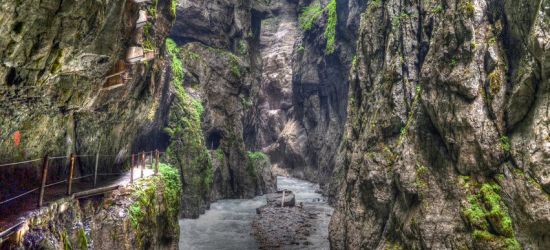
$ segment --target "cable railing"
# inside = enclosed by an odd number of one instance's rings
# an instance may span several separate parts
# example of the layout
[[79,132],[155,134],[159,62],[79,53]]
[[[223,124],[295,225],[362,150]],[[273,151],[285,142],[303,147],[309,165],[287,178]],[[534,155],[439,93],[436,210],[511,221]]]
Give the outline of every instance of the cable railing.
[[[71,154],[68,156],[45,156],[41,159],[35,159],[12,163],[6,163],[0,164],[0,173],[3,167],[17,168],[21,166],[27,166],[43,161],[42,162],[38,187],[33,188],[23,191],[16,195],[0,201],[0,206],[6,205],[35,193],[38,192],[37,207],[43,207],[46,193],[46,189],[63,184],[65,184],[66,191],[63,197],[70,196],[74,193],[74,185],[75,181],[81,180],[89,178],[93,178],[93,186],[79,191],[88,191],[97,188],[98,184],[98,177],[124,176],[128,172],[120,172],[116,173],[110,172],[98,172],[100,158],[111,157],[119,157],[116,155],[97,154],[93,155],[81,155]],[[131,154],[130,171],[130,183],[134,183],[134,179],[146,177],[144,173],[147,166],[154,169],[154,175],[157,175],[159,170],[160,155],[165,153],[158,150],[143,152]],[[85,158],[92,159],[93,163],[93,173],[75,176],[75,168],[76,162],[85,160]],[[134,171],[137,167],[139,177],[135,178]],[[64,179],[54,178],[61,175],[65,175]],[[31,165],[31,169],[37,167]],[[54,171],[53,175],[49,172]],[[60,163],[57,161],[64,161]]]

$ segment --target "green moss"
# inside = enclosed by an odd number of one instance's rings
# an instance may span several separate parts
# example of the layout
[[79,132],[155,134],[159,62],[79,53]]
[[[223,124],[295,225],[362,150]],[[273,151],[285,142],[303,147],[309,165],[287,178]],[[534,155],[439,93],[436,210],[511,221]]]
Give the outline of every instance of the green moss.
[[58,73],[62,67],[62,61],[61,63],[64,54],[64,50],[63,49],[59,49],[57,54],[56,58],[55,58],[50,70],[51,73],[54,74]]
[[151,33],[152,27],[151,23],[146,23],[143,28],[143,48],[146,50],[154,50],[155,48],[155,47],[152,42],[152,37]]
[[221,164],[223,164],[225,161],[225,155],[222,149],[220,148],[219,148],[215,150],[215,156],[220,163]]
[[458,62],[456,58],[451,58],[450,65],[453,67],[457,66]]
[[408,19],[412,16],[410,14],[404,11],[397,15],[392,18],[392,27],[395,29],[400,27],[403,21]]
[[435,14],[439,14],[443,13],[444,9],[443,5],[440,4],[438,5],[437,6],[433,8],[431,12]]
[[171,83],[175,90],[176,100],[172,105],[168,120],[168,126],[164,129],[171,138],[171,142],[167,150],[167,156],[171,164],[177,164],[182,166],[185,175],[190,177],[183,187],[186,191],[195,195],[207,193],[210,188],[213,181],[213,175],[212,162],[204,141],[204,137],[202,133],[201,124],[202,116],[204,108],[200,100],[196,99],[189,95],[183,86],[184,71],[182,62],[180,56],[180,50],[172,39],[167,39],[166,43],[167,51],[170,56],[172,63],[172,71],[173,77]]
[[181,60],[178,56],[180,49],[177,45],[175,41],[167,37],[166,42],[166,46],[168,54],[171,56],[171,65],[172,75],[175,81],[179,82],[180,84],[183,80],[184,76],[184,71],[183,64]]
[[352,60],[352,68],[356,68],[357,64],[357,57],[355,54]]
[[407,135],[409,129],[415,117],[417,108],[420,98],[421,94],[421,90],[422,90],[420,85],[417,85],[415,91],[416,91],[415,96],[412,103],[410,112],[409,112],[407,120],[404,127],[400,129],[400,134],[398,142],[398,146],[402,144]]
[[497,95],[500,90],[502,86],[502,79],[501,81],[502,76],[501,72],[497,67],[493,72],[489,74],[488,79],[489,77],[489,87],[491,95]]
[[303,31],[307,31],[311,29],[313,25],[319,18],[323,12],[323,9],[321,9],[319,2],[315,2],[309,6],[303,8],[302,12],[299,17],[299,20],[300,26]]
[[248,43],[246,41],[242,40],[241,40],[238,45],[238,51],[240,55],[244,55],[248,54]]
[[176,17],[177,10],[177,6],[178,0],[172,0],[171,3],[171,13],[174,18]]
[[472,1],[465,1],[467,2],[463,3],[461,7],[463,11],[464,11],[466,15],[473,16],[473,15],[475,11],[475,6]]
[[241,97],[241,103],[243,107],[243,108],[248,109],[252,107],[253,106],[253,102],[251,98],[249,97]]
[[150,16],[156,17],[157,15],[158,4],[158,0],[152,0],[152,4],[148,7],[147,8],[148,11]]
[[240,78],[242,73],[241,71],[241,67],[239,63],[237,58],[233,56],[231,56],[230,59],[230,70],[233,76]]
[[496,239],[505,240],[507,249],[516,249],[519,244],[515,238],[512,220],[506,209],[503,205],[500,195],[501,188],[497,183],[491,182],[482,184],[480,188],[467,196],[467,198],[469,205],[463,212],[473,231],[472,235],[476,240],[485,241],[493,241]]
[[327,11],[328,9],[328,14],[327,23],[324,34],[325,38],[327,42],[325,50],[326,55],[327,54],[331,54],[335,51],[336,47],[335,43],[336,39],[336,33],[337,17],[336,4],[336,0],[331,0],[327,6],[326,7]]
[[507,153],[510,153],[511,149],[511,144],[510,139],[506,136],[502,136],[500,139],[500,148]]
[[248,161],[247,168],[248,175],[254,178],[255,178],[257,173],[256,169],[263,164],[261,163],[266,161],[268,162],[270,161],[269,156],[262,152],[250,152],[250,150],[247,154]]
[[177,221],[179,210],[181,203],[182,186],[178,170],[170,165],[162,163],[163,164],[159,164],[159,171],[161,175],[161,179],[164,185],[164,190],[163,195],[165,204],[168,209],[168,217],[173,218]]
[[303,53],[305,51],[305,47],[301,44],[300,44],[297,49],[298,54],[299,53]]

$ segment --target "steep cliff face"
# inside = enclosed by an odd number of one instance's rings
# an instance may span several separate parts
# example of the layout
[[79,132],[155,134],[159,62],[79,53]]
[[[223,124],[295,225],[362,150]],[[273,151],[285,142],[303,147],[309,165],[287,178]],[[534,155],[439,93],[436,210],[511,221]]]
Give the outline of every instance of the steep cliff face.
[[[247,115],[253,106],[253,87],[256,82],[255,53],[252,49],[253,32],[251,28],[251,3],[247,1],[220,1],[216,2],[192,1],[181,1],[177,8],[178,18],[171,33],[174,42],[172,47],[171,84],[177,91],[170,117],[169,133],[176,139],[169,148],[174,153],[176,164],[181,166],[188,192],[184,192],[184,216],[196,217],[206,209],[210,201],[222,198],[250,198],[273,190],[275,186],[268,159],[263,160],[264,156],[250,151],[244,144]],[[178,107],[193,107],[180,112]],[[189,117],[180,122],[176,122],[182,117]],[[183,124],[179,130],[177,124]]]
[[548,106],[550,101],[549,58],[550,54],[549,17],[550,2],[545,0],[513,1],[478,0],[474,1],[378,1],[368,1],[368,8],[362,13],[357,39],[357,54],[352,64],[347,123],[344,138],[337,162],[331,190],[337,205],[330,227],[331,247],[338,249],[383,249],[387,248],[424,249],[474,248],[479,249],[546,249],[550,247],[549,232],[550,212],[549,165],[550,147]]
[[[358,19],[356,15],[347,16],[347,9],[337,13],[337,1],[256,1],[253,10],[253,27],[257,28],[256,44],[259,52],[259,88],[254,108],[251,113],[253,130],[249,134],[249,144],[267,153],[271,158],[274,170],[279,174],[296,176],[325,184],[333,168],[336,149],[340,142],[346,115],[347,91],[347,73],[351,64],[351,55],[354,48],[350,38],[355,36],[354,19]],[[355,5],[350,3],[351,9],[361,9],[361,4]]]
[[[167,87],[162,80],[164,38],[170,29],[174,15],[171,1],[156,1],[146,4],[137,4],[132,1],[54,1],[4,1],[0,4],[2,28],[0,32],[0,100],[0,158],[5,162],[41,157],[47,153],[51,155],[66,155],[71,152],[86,154],[101,150],[101,154],[117,156],[105,160],[101,168],[107,171],[119,169],[122,162],[127,159],[130,152],[165,146],[164,137],[159,135],[166,119],[165,113],[161,109],[164,105]],[[155,59],[146,62],[128,63],[127,55],[131,46],[142,48]],[[149,15],[147,23],[142,28],[137,25],[140,10]],[[145,55],[138,52],[131,55],[140,59]],[[78,171],[88,171],[84,163]]]

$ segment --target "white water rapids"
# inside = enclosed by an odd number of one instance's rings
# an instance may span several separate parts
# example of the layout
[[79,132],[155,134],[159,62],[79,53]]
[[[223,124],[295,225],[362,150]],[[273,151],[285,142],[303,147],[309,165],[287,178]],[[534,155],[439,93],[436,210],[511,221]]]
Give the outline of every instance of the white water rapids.
[[[266,204],[265,196],[259,196],[252,199],[230,199],[217,201],[211,204],[211,208],[197,219],[181,219],[179,223],[181,232],[179,244],[179,249],[184,250],[218,250],[225,249],[229,250],[258,249],[258,246],[251,232],[251,225],[255,215],[257,208]],[[322,212],[308,239],[312,243],[307,247],[310,249],[329,249],[328,236],[328,225],[332,211],[321,194],[317,193],[318,185],[305,181],[297,179],[285,177],[277,177],[277,183],[278,189],[286,189],[291,190],[295,193],[296,199],[296,203],[302,202],[312,209],[317,209]]]

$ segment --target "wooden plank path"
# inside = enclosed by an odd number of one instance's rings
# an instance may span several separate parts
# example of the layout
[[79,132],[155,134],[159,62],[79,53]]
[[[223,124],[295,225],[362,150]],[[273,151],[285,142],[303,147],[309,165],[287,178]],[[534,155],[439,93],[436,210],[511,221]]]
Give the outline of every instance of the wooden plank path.
[[[68,197],[72,199],[81,199],[104,194],[130,184],[135,180],[152,176],[157,173],[157,169],[149,169],[142,165],[135,167],[132,171],[116,174],[98,174],[97,182],[94,188],[94,180],[93,176],[80,179],[72,183],[71,190],[72,194],[67,196],[67,185],[65,181],[51,186],[46,189],[43,195],[44,205],[46,206],[50,203]],[[31,215],[40,208],[36,206],[37,197],[39,194],[39,189],[28,195],[20,198],[12,202],[7,206],[0,207],[0,240],[0,244],[5,240],[18,231],[23,224],[27,217]]]

